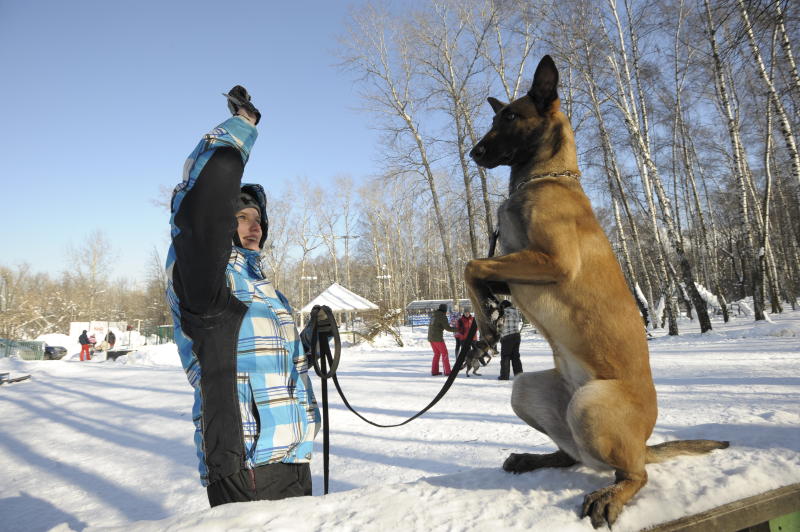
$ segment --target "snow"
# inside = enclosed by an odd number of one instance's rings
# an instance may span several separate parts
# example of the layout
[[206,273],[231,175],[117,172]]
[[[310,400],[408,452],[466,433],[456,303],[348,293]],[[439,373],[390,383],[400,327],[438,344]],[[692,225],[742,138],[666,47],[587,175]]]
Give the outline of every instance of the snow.
[[695,281],[695,286],[700,296],[705,301],[708,306],[716,309],[720,308],[719,300],[716,296],[702,285],[696,282]]
[[[509,405],[511,382],[497,381],[498,359],[482,370],[483,376],[459,378],[444,399],[427,414],[405,426],[385,430],[366,424],[346,410],[331,385],[331,494],[322,497],[322,434],[316,438],[317,455],[312,463],[315,497],[230,505],[210,509],[197,476],[191,417],[192,395],[173,345],[143,346],[116,361],[25,361],[0,358],[0,371],[33,375],[29,381],[0,386],[0,513],[3,531],[77,530],[328,530],[332,531],[435,530],[518,530],[567,531],[592,530],[588,519],[580,520],[577,513],[584,495],[613,482],[613,474],[579,466],[512,475],[499,468],[510,452],[553,452],[552,442],[517,419]],[[699,457],[685,457],[648,467],[649,482],[625,508],[613,530],[636,530],[800,481],[800,311],[771,316],[774,323],[756,324],[744,316],[725,324],[715,320],[713,332],[700,335],[696,323],[681,322],[682,336],[666,337],[661,329],[649,344],[659,403],[659,419],[650,444],[675,439],[704,438],[730,440],[732,447]],[[426,405],[445,381],[429,375],[431,355],[424,328],[402,330],[406,346],[400,349],[391,342],[345,348],[338,378],[352,404],[370,419],[383,424],[400,422]],[[526,372],[550,368],[553,362],[547,343],[527,328],[523,330],[522,358]]]

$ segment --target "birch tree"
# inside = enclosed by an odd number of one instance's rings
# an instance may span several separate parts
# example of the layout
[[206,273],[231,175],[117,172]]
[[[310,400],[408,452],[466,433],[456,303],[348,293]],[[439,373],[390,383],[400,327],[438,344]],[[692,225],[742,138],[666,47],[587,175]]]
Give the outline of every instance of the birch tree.
[[393,24],[390,16],[371,5],[365,5],[353,18],[349,30],[349,37],[345,43],[346,53],[345,63],[362,75],[364,103],[372,112],[384,119],[382,127],[387,134],[394,149],[394,171],[396,175],[415,176],[426,183],[431,199],[442,250],[451,298],[457,300],[454,263],[451,252],[450,236],[445,225],[436,178],[429,152],[429,144],[424,135],[417,113],[424,105],[414,92],[419,80],[416,66],[412,61],[408,32],[401,25]]

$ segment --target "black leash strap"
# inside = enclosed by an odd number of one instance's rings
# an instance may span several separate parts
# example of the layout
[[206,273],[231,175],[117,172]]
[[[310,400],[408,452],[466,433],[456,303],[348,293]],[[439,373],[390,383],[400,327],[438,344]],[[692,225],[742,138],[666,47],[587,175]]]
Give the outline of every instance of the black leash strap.
[[499,228],[492,233],[490,238],[489,247],[487,258],[491,258],[495,255],[496,249],[497,241],[499,237]]
[[[335,375],[333,377],[334,384],[346,407],[358,417],[370,424],[377,427],[388,428],[402,426],[419,417],[430,409],[445,395],[452,385],[463,365],[467,354],[467,350],[462,348],[455,361],[450,373],[442,387],[438,393],[428,405],[416,414],[402,422],[394,424],[379,424],[368,419],[355,410],[349,403]],[[473,327],[470,334],[474,334],[475,322],[473,322]]]
[[[326,306],[312,308],[311,315],[313,339],[311,350],[311,355],[315,371],[321,380],[323,427],[323,458],[324,480],[324,494],[328,494],[329,480],[329,426],[327,380],[331,378],[344,404],[351,412],[364,421],[374,426],[385,428],[402,426],[417,418],[432,408],[449,390],[462,368],[468,352],[477,331],[477,319],[473,321],[447,379],[438,393],[426,407],[413,416],[400,423],[386,425],[373,422],[362,415],[351,406],[344,393],[337,378],[336,374],[341,354],[341,343],[337,324],[330,308]],[[319,321],[319,311],[325,312],[328,323],[324,326],[331,331],[320,332]],[[331,353],[327,335],[334,336],[334,353]],[[326,370],[327,362],[331,367],[330,371]]]
[[[334,315],[328,306],[315,306],[310,313],[310,319],[312,323],[312,339],[311,356],[315,371],[321,379],[322,407],[323,435],[323,449],[324,495],[329,493],[329,450],[330,444],[328,399],[327,380],[335,375],[339,363],[341,351],[341,342]],[[325,331],[321,333],[319,325],[319,311],[325,312]],[[334,351],[335,355],[331,353],[328,339],[332,335],[334,339]],[[326,369],[330,363],[330,372]]]

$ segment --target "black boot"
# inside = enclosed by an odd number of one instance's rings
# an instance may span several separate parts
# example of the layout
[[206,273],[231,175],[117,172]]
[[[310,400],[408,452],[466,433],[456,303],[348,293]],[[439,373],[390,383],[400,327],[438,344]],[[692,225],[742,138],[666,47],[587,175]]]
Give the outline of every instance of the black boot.
[[510,360],[506,358],[501,357],[500,366],[500,375],[497,380],[509,380]]

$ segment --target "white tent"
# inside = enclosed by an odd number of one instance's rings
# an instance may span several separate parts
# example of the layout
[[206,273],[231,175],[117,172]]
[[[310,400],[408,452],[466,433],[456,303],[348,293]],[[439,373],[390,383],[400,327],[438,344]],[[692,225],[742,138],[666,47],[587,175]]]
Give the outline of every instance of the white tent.
[[366,299],[354,293],[337,283],[334,283],[300,310],[301,313],[309,313],[315,305],[327,305],[333,312],[353,312],[373,310],[379,310],[378,306]]

